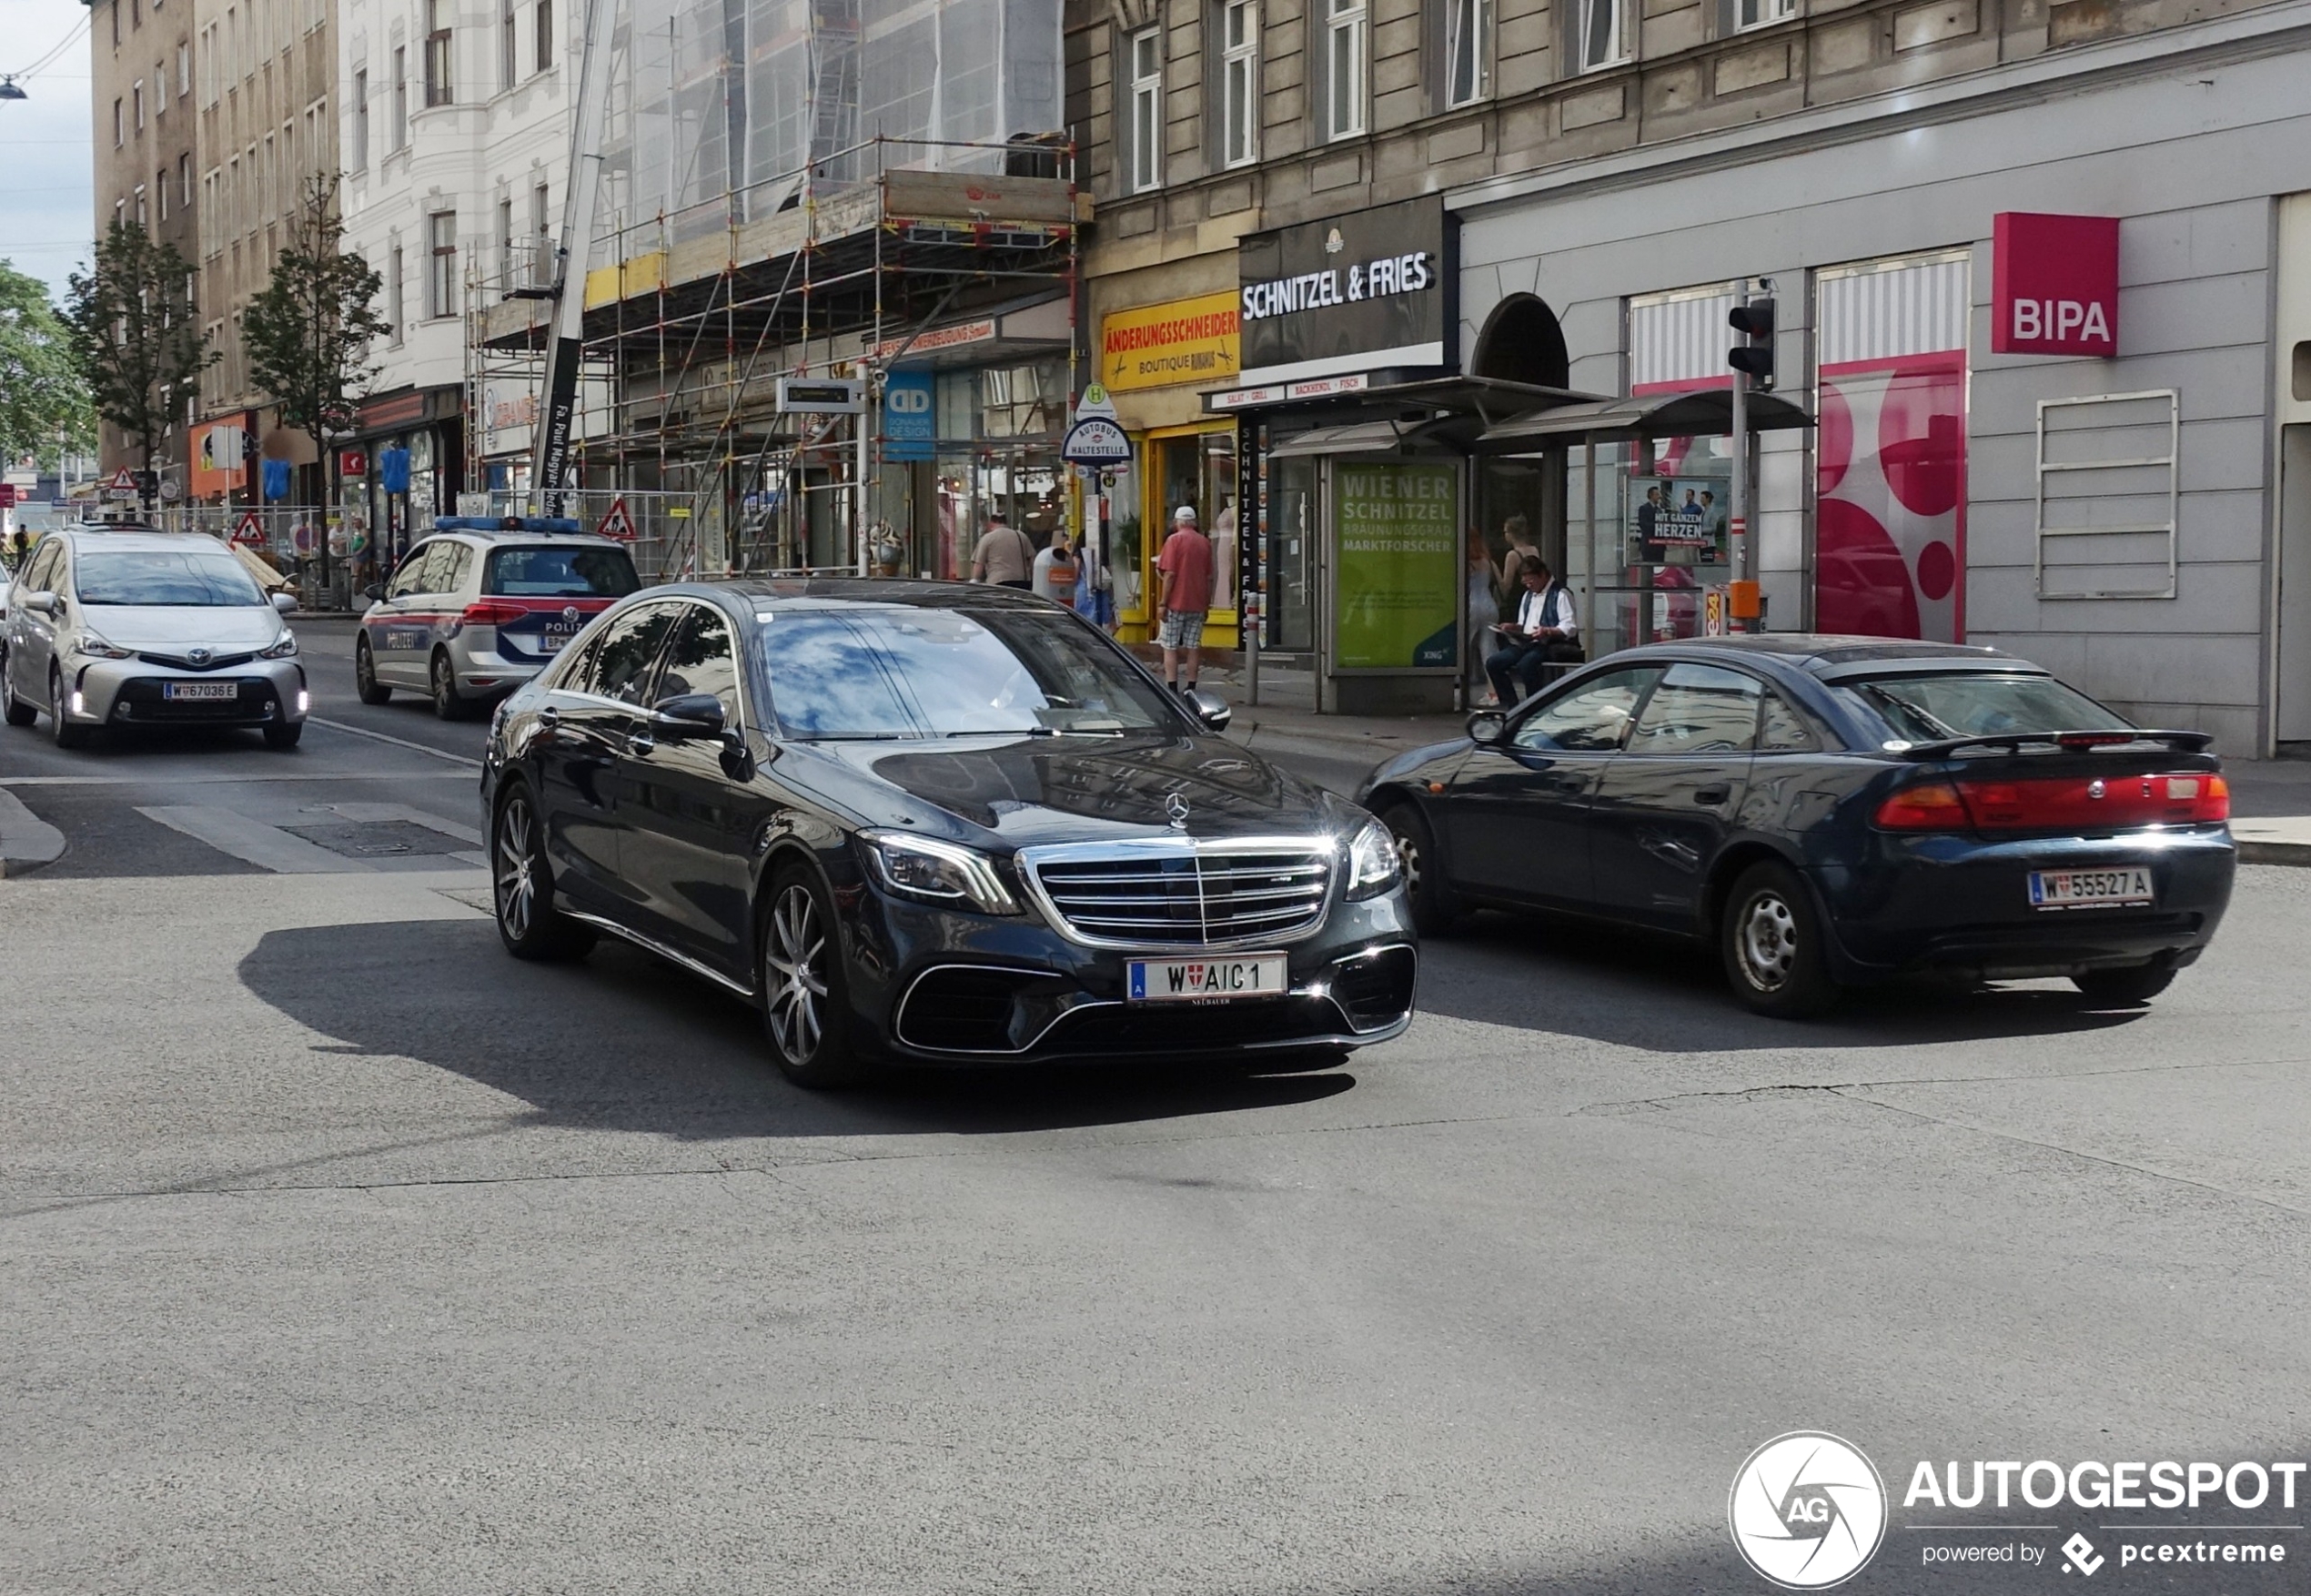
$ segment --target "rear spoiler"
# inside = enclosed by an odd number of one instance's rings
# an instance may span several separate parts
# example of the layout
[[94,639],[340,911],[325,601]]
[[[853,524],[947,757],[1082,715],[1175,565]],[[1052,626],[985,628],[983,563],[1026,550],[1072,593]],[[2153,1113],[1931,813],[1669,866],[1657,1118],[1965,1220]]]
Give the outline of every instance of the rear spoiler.
[[2195,732],[2166,730],[2132,730],[1988,734],[1920,743],[1882,743],[1884,751],[1913,762],[1932,762],[1978,749],[2000,749],[2018,754],[2027,747],[2044,747],[2067,753],[2088,752],[2148,743],[2158,744],[2178,753],[2203,753],[2213,742],[2212,734]]

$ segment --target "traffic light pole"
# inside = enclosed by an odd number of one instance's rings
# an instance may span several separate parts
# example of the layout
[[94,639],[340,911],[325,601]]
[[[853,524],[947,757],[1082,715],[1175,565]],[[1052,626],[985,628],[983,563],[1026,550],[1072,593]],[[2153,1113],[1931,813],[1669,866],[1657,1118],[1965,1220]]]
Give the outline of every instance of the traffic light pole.
[[[1748,397],[1751,378],[1738,370],[1733,377],[1731,404],[1731,444],[1732,466],[1731,483],[1730,536],[1732,578],[1736,582],[1750,584],[1756,581],[1754,551],[1750,533],[1751,487],[1749,442]],[[1754,629],[1753,618],[1741,616],[1741,605],[1734,605],[1734,630],[1746,631]]]
[[1750,534],[1754,483],[1749,407],[1751,392],[1771,389],[1774,380],[1775,308],[1770,279],[1758,279],[1766,293],[1751,296],[1745,283],[1727,320],[1744,342],[1729,351],[1728,362],[1733,372],[1731,411],[1731,445],[1733,456],[1729,527],[1732,574],[1728,608],[1732,630],[1750,633],[1762,629],[1762,600],[1756,570],[1755,544]]

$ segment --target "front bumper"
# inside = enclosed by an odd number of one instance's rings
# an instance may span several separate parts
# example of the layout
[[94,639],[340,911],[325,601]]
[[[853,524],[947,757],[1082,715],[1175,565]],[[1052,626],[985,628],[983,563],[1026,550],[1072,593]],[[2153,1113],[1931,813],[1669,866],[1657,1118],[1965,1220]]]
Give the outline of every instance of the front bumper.
[[[1812,874],[1832,921],[1833,969],[1852,981],[1917,971],[1957,971],[1990,979],[2058,976],[2153,964],[2178,966],[2194,962],[2211,940],[2227,906],[2235,873],[2236,851],[2225,827],[2215,825],[2094,838],[2067,837],[1988,841],[1960,835],[1877,839],[1875,855],[1863,866],[1817,869]],[[2032,871],[2093,869],[2140,864],[2151,872],[2155,901],[2148,906],[2041,910],[2029,905],[2026,883]]]
[[1410,1023],[1417,962],[1414,934],[1401,892],[1334,906],[1316,931],[1290,943],[1240,950],[1287,955],[1289,993],[1273,997],[1206,1003],[1132,1004],[1125,1000],[1126,965],[1133,959],[1224,956],[1234,950],[1090,948],[1064,937],[1034,914],[998,917],[953,913],[898,899],[860,884],[849,972],[857,1035],[893,1061],[938,1066],[1156,1060],[1185,1062],[1251,1059],[1361,1047],[1400,1035]]
[[[72,724],[125,726],[187,725],[257,726],[303,722],[308,707],[307,680],[298,659],[292,657],[275,661],[250,659],[226,668],[200,672],[159,665],[142,659],[82,662],[65,677],[63,717]],[[230,698],[178,699],[172,696],[173,683],[231,685]]]

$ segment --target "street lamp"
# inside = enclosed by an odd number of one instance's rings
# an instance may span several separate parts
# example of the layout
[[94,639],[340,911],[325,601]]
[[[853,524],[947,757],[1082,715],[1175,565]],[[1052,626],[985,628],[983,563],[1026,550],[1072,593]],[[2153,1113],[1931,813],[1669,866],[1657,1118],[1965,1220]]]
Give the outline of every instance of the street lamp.
[[23,101],[29,98],[25,90],[16,85],[13,75],[0,75],[0,101]]

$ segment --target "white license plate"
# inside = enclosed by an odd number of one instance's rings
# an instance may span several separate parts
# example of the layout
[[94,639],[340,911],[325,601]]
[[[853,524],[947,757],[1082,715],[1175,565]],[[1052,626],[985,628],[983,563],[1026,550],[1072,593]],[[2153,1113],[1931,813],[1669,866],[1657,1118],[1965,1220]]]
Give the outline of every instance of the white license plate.
[[1233,957],[1128,962],[1126,992],[1131,1002],[1228,1001],[1283,995],[1289,985],[1287,956],[1265,954]]
[[2146,867],[2134,866],[2103,869],[2029,873],[2028,888],[2032,906],[2042,909],[2061,909],[2148,905],[2155,901],[2151,874]]
[[552,654],[560,652],[574,633],[564,634],[549,631],[541,635],[539,643],[539,652],[544,654]]
[[163,682],[163,696],[170,701],[229,702],[237,697],[237,684],[233,682]]

